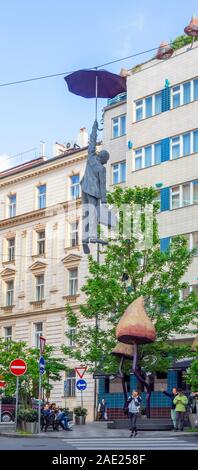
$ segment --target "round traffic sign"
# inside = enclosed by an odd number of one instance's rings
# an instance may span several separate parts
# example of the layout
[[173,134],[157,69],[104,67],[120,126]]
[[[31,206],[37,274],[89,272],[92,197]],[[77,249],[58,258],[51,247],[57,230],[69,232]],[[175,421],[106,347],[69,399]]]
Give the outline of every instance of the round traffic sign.
[[27,365],[25,361],[21,359],[16,359],[11,362],[9,367],[12,374],[16,376],[20,376],[26,373],[27,369]]
[[83,379],[81,379],[77,381],[76,384],[77,389],[81,391],[85,390],[87,387],[87,382]]

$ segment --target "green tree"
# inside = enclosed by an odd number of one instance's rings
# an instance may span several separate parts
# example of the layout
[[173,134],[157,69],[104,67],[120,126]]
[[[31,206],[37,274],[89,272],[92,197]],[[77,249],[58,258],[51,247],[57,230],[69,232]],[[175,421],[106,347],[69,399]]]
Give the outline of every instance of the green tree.
[[[118,360],[110,354],[116,343],[115,328],[120,318],[128,305],[142,294],[144,298],[147,312],[155,326],[158,335],[155,343],[139,346],[139,362],[141,369],[147,372],[162,372],[167,370],[175,360],[190,354],[190,346],[179,344],[173,340],[175,334],[186,334],[191,323],[192,335],[197,329],[197,323],[198,297],[194,291],[185,298],[181,300],[181,291],[189,285],[183,281],[183,276],[192,262],[193,252],[188,251],[186,238],[178,236],[173,238],[168,251],[160,252],[157,219],[159,205],[156,201],[156,190],[152,188],[137,188],[127,189],[116,188],[114,192],[108,195],[108,202],[116,207],[120,213],[119,234],[116,241],[110,239],[107,248],[103,249],[103,258],[100,264],[90,256],[89,261],[89,275],[82,290],[86,295],[86,305],[80,305],[80,316],[67,305],[66,313],[68,325],[75,328],[75,349],[63,346],[63,350],[66,355],[88,365],[91,372],[97,368],[108,373],[115,373],[118,368]],[[153,204],[153,244],[146,249],[139,247],[139,237],[133,233],[133,226],[135,218],[135,209],[137,204],[141,209],[141,228],[145,230],[145,208],[146,204]],[[123,223],[122,208],[127,203],[128,237],[122,236]],[[132,367],[126,361],[126,368]]]
[[[38,367],[40,352],[38,348],[29,348],[26,343],[21,341],[17,342],[0,339],[0,375],[2,375],[6,383],[5,394],[9,396],[14,394],[16,390],[16,378],[11,373],[9,369],[9,365],[11,361],[17,358],[20,358],[25,360],[27,364],[27,373],[20,377],[19,395],[24,405],[30,403],[31,398],[38,398],[38,387],[39,367]],[[42,377],[42,387],[47,394],[53,387],[53,382],[60,381],[61,379],[61,372],[65,370],[64,359],[54,355],[55,350],[54,346],[46,345],[43,355],[46,363],[45,373]]]
[[191,365],[188,369],[186,375],[186,379],[187,383],[191,385],[192,391],[198,392],[198,347],[197,349],[197,354],[196,358],[192,361]]

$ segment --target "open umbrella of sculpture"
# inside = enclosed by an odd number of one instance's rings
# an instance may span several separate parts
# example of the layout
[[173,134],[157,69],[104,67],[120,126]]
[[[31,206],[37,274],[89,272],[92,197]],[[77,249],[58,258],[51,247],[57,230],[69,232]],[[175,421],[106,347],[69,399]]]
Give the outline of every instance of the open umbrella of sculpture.
[[68,86],[69,91],[77,95],[87,98],[95,98],[95,115],[97,120],[97,102],[98,98],[112,98],[116,96],[121,93],[126,92],[126,78],[123,77],[105,70],[91,69],[86,69],[84,70],[79,70],[65,77],[64,78]]
[[144,305],[144,300],[142,295],[129,305],[125,311],[118,324],[116,330],[116,335],[117,339],[123,343],[133,344],[133,363],[132,370],[134,374],[138,379],[142,383],[143,383],[147,390],[147,417],[150,417],[150,399],[151,391],[149,386],[146,382],[142,377],[138,369],[137,364],[138,345],[153,342],[155,341],[156,335],[155,329],[145,310]]
[[161,60],[167,59],[171,57],[174,52],[174,50],[171,46],[171,45],[164,41],[160,43],[160,45],[156,55],[156,59]]
[[184,29],[184,31],[188,36],[193,37],[192,45],[193,47],[193,44],[196,36],[197,38],[198,36],[198,17],[195,15],[193,15],[190,22]]
[[127,392],[126,385],[124,377],[124,374],[122,370],[122,367],[125,359],[129,359],[132,360],[133,356],[133,345],[129,344],[121,343],[123,342],[118,342],[114,349],[112,350],[111,354],[120,358],[119,370],[119,374],[117,374],[117,377],[120,377],[122,381],[123,393],[124,393],[125,403],[127,400]]

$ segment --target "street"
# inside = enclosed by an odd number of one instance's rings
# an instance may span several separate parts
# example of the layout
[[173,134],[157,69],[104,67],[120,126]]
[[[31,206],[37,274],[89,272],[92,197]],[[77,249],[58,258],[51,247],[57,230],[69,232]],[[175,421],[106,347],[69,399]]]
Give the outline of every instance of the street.
[[185,437],[177,436],[164,436],[157,438],[155,436],[151,437],[144,437],[142,434],[134,439],[120,437],[90,438],[75,438],[77,437],[66,438],[60,437],[60,439],[47,437],[35,438],[18,438],[0,437],[0,450],[72,450],[76,449],[81,450],[157,450],[198,450],[198,436],[183,436]]

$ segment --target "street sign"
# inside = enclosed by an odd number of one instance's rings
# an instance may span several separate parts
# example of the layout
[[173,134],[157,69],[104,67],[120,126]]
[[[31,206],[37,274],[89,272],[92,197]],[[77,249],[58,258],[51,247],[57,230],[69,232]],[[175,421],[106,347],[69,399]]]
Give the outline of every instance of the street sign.
[[39,338],[40,342],[40,354],[42,355],[44,351],[45,347],[46,339],[44,337],[40,336]]
[[43,357],[41,356],[39,360],[39,370],[40,374],[41,374],[43,375],[45,371],[45,361]]
[[87,382],[83,379],[81,379],[76,382],[76,386],[78,390],[83,391],[87,388]]
[[83,377],[87,369],[87,366],[79,366],[81,367],[76,367],[75,370],[77,374],[80,378],[84,378]]
[[21,359],[14,359],[10,364],[9,368],[12,374],[16,376],[20,376],[25,374],[27,370],[27,365],[25,361]]

